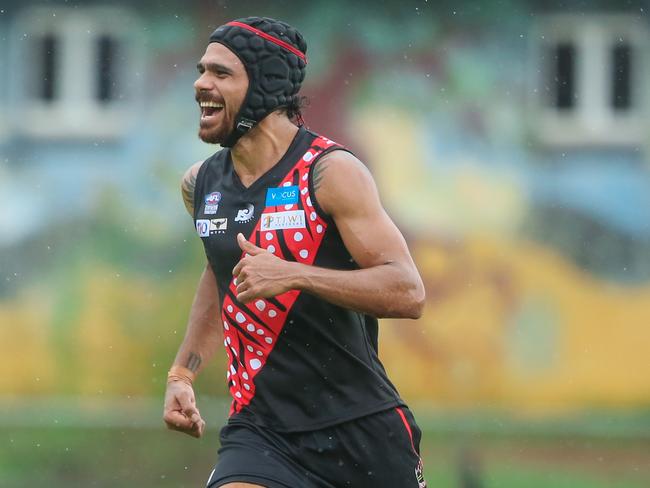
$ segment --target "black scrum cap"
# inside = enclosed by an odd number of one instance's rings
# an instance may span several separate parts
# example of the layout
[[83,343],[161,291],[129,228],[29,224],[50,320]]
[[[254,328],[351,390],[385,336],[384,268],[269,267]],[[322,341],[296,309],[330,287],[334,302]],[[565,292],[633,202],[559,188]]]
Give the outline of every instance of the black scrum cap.
[[248,17],[230,22],[219,27],[211,34],[209,42],[219,42],[236,54],[246,68],[249,80],[248,91],[229,135],[222,145],[226,147],[232,147],[238,139],[270,113],[279,108],[291,104],[295,99],[305,76],[307,45],[301,34],[287,23],[264,17]]

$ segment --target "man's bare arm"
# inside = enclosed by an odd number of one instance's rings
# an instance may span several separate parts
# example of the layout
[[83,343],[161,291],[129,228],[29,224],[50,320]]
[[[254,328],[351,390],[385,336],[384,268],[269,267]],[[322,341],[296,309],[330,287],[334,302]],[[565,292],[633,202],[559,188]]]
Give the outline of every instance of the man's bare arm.
[[181,190],[183,201],[188,212],[192,216],[194,216],[194,196],[197,176],[200,168],[204,161],[199,161],[190,167],[185,173],[181,182]]
[[238,281],[238,300],[249,301],[257,297],[269,297],[290,289],[298,289],[317,295],[331,303],[380,317],[419,318],[424,305],[424,286],[402,235],[383,209],[372,177],[363,164],[347,152],[336,151],[322,158],[314,169],[314,186],[318,203],[335,221],[346,247],[361,270],[334,270],[283,261],[240,237],[240,246],[251,255],[243,258],[233,271]]
[[219,295],[214,274],[210,265],[207,264],[200,278],[190,311],[186,333],[173,364],[187,368],[196,376],[215,352],[223,340],[223,332],[220,319]]
[[196,401],[192,384],[195,377],[214,354],[222,340],[223,334],[220,321],[219,295],[214,274],[208,263],[201,276],[190,312],[186,333],[168,377],[167,388],[165,395],[163,418],[169,429],[181,431],[198,438],[202,435],[205,424],[196,405]]

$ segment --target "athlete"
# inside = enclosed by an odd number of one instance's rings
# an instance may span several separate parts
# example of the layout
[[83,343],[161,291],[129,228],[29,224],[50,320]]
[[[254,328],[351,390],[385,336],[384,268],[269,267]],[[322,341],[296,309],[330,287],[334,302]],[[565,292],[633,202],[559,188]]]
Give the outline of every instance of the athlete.
[[307,64],[305,40],[293,26],[272,19],[252,17],[227,23],[215,30],[198,65],[199,76],[194,85],[200,110],[200,139],[223,146],[215,155],[190,167],[182,181],[183,198],[205,248],[207,263],[198,284],[185,336],[168,376],[163,419],[168,427],[200,438],[206,426],[196,404],[192,382],[223,342],[228,358],[226,381],[233,400],[228,421],[221,431],[217,465],[208,478],[209,488],[348,488],[425,488],[419,451],[420,432],[411,413],[388,378],[377,354],[378,317],[419,318],[423,307],[425,289],[402,236],[383,209],[370,172],[353,154],[331,140],[307,130],[301,123],[299,91]]

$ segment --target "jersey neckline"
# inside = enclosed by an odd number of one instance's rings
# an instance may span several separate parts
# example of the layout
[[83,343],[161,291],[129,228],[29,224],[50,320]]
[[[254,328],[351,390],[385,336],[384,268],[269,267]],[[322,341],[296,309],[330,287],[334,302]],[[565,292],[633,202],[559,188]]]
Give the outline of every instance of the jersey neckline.
[[269,175],[273,173],[277,169],[281,168],[287,161],[295,159],[294,154],[300,147],[300,142],[304,140],[304,135],[308,132],[304,126],[300,126],[288,148],[282,157],[264,173],[255,180],[247,187],[242,183],[238,174],[234,169],[232,158],[231,150],[228,151],[226,162],[232,172],[233,176],[232,179],[238,190],[244,193],[253,192],[268,179]]

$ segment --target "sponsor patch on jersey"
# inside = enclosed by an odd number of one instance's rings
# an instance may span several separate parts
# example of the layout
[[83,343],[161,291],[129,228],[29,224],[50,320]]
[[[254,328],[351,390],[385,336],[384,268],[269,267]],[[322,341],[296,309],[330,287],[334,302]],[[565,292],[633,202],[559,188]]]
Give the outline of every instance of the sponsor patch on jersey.
[[197,219],[196,222],[196,229],[199,236],[200,237],[208,237],[209,235],[210,224],[210,220],[206,219]]
[[286,186],[267,189],[266,200],[266,206],[273,206],[293,204],[298,203],[299,199],[299,187],[295,185],[293,186]]
[[212,235],[225,232],[227,228],[227,218],[219,218],[215,219],[196,219],[196,226],[197,234],[201,237],[208,237]]
[[296,210],[294,211],[274,212],[262,214],[260,225],[260,230],[264,231],[271,230],[276,230],[300,228],[306,228],[305,219],[305,214],[303,210]]
[[204,214],[216,214],[218,207],[218,205],[221,199],[221,192],[213,192],[207,195],[204,197],[205,204]]
[[211,219],[210,222],[210,234],[212,234],[216,233],[220,231],[225,231],[227,228],[228,219],[226,218],[218,218],[216,219]]
[[253,219],[254,215],[254,206],[251,204],[246,204],[245,208],[239,209],[235,218],[235,222],[247,223]]

